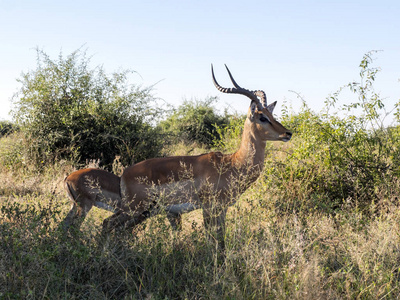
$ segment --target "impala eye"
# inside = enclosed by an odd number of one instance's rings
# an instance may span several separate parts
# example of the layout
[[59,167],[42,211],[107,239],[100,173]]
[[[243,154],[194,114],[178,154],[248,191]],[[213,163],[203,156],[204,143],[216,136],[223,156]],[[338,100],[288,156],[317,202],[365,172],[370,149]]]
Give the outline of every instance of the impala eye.
[[270,122],[269,119],[263,116],[262,115],[259,119],[260,121],[265,123],[266,122]]

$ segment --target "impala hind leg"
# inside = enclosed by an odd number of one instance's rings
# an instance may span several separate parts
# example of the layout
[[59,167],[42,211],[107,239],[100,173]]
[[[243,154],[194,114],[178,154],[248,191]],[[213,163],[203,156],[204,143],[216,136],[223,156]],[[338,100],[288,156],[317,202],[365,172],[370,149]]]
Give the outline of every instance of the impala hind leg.
[[[141,215],[134,217],[124,212],[120,211],[111,216],[103,221],[103,227],[102,234],[106,234],[110,232],[114,229],[129,229],[134,227],[138,225],[154,214],[150,213],[150,211],[144,211]],[[167,213],[167,217],[171,225],[174,230],[182,230],[182,221],[181,214],[177,214]]]
[[137,216],[133,216],[129,214],[122,211],[118,211],[118,212],[114,214],[108,218],[103,221],[103,225],[102,234],[107,234],[113,230],[129,229],[132,228],[141,223],[145,220],[150,216],[150,212],[148,211],[143,212],[141,215]]
[[175,214],[168,212],[167,213],[167,219],[168,219],[170,223],[172,228],[176,231],[181,231],[182,229],[182,215],[180,214]]
[[120,227],[128,221],[132,217],[122,211],[118,211],[109,217],[104,220],[102,224],[102,234],[106,234],[110,232],[114,229],[118,227]]
[[182,214],[191,212],[192,211],[196,209],[201,208],[197,205],[189,202],[187,203],[176,204],[170,205],[164,208],[167,214],[167,217],[171,225],[174,230],[181,230],[182,228]]
[[71,227],[73,227],[78,230],[79,230],[82,224],[88,213],[92,207],[92,205],[80,205],[80,203],[75,203],[77,202],[73,201],[70,211],[64,219],[59,226],[63,231],[69,231]]
[[62,222],[60,223],[59,228],[63,230],[63,231],[67,231],[68,229],[72,224],[77,213],[77,206],[74,202],[69,212]]

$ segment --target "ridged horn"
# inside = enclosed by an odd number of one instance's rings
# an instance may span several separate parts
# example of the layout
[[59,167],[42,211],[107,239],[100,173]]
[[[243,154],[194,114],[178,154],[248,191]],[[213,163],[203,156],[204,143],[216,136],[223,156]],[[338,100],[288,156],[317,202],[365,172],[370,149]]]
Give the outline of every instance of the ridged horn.
[[[220,91],[224,93],[240,94],[245,96],[256,102],[257,105],[260,110],[267,107],[267,106],[266,96],[263,90],[251,91],[240,87],[234,79],[228,67],[225,65],[226,68],[230,78],[235,88],[225,88],[219,85],[217,81],[216,80],[213,69],[213,65],[211,64],[212,77],[215,87]],[[261,102],[260,100],[258,97],[261,97]]]

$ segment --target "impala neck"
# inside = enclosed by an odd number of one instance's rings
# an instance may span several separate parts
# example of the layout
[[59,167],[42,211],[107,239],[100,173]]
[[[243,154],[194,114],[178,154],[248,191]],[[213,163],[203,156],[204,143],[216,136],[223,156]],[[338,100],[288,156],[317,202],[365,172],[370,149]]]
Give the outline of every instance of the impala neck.
[[244,168],[252,171],[253,172],[261,172],[264,164],[265,149],[266,145],[266,141],[257,136],[256,125],[247,118],[245,122],[244,127],[241,144],[239,150],[233,154],[233,160],[235,165],[240,169]]

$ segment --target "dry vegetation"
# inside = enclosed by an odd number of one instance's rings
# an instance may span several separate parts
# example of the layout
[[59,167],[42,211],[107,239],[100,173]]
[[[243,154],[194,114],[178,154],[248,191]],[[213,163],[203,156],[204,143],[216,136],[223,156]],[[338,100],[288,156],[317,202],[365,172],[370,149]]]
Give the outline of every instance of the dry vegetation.
[[229,212],[226,239],[226,257],[221,259],[220,254],[207,243],[199,211],[185,215],[183,232],[174,233],[161,216],[150,219],[142,227],[130,232],[111,235],[106,241],[100,237],[100,224],[109,213],[96,209],[92,210],[77,238],[63,236],[56,228],[70,207],[62,185],[63,176],[73,170],[69,163],[63,162],[50,166],[42,174],[28,169],[17,171],[1,170],[1,179],[0,290],[0,297],[7,299],[31,298],[106,299],[137,298],[154,299],[177,298],[286,299],[391,298],[396,299],[400,291],[400,239],[399,234],[400,214],[397,197],[400,187],[397,178],[379,193],[369,214],[345,203],[333,213],[319,208],[314,209],[295,207],[299,202],[322,201],[325,196],[315,195],[304,187],[310,177],[290,178],[285,181],[284,190],[269,183],[269,172],[282,166],[297,143],[295,138],[292,145],[286,145],[284,150],[278,144],[269,146],[269,157],[264,174]]
[[[400,214],[398,197],[400,190],[399,172],[400,131],[398,127],[386,128],[373,125],[381,118],[379,97],[372,93],[372,81],[377,69],[368,68],[371,61],[368,53],[361,64],[361,83],[347,86],[358,96],[353,107],[344,107],[347,114],[343,119],[325,112],[317,114],[304,107],[295,114],[283,109],[282,122],[295,133],[291,143],[271,143],[267,145],[265,168],[260,177],[228,212],[225,256],[221,255],[206,239],[200,210],[183,216],[183,229],[180,233],[172,230],[163,215],[153,217],[131,232],[114,233],[105,238],[100,235],[101,223],[110,213],[93,208],[79,232],[73,237],[58,230],[58,225],[70,208],[62,183],[65,176],[74,170],[75,161],[68,159],[59,159],[41,166],[31,163],[24,147],[24,136],[19,132],[0,138],[0,299],[398,299],[400,294]],[[214,147],[225,152],[235,151],[239,141],[242,119],[229,117],[230,123],[215,130],[221,138],[213,142]],[[165,145],[161,153],[167,155],[209,151],[211,145],[201,145],[193,141],[173,141]],[[336,93],[327,104],[331,109],[338,98]],[[113,167],[115,171],[121,171],[121,162],[115,161]],[[357,114],[351,114],[351,108],[357,108]]]

